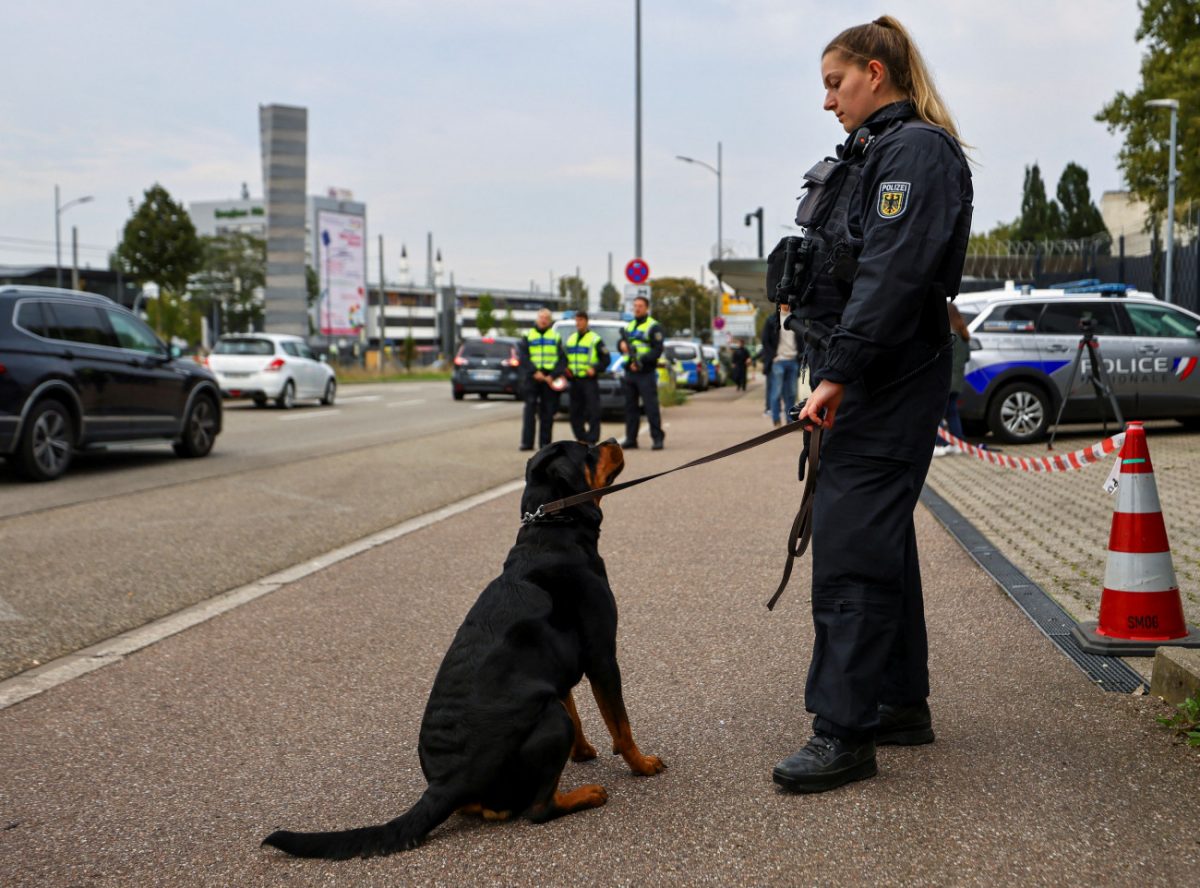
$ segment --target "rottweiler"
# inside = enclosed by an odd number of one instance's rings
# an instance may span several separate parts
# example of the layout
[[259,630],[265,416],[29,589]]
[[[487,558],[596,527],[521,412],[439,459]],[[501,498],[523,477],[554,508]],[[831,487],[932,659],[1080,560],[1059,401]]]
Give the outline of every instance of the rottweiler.
[[[624,703],[616,650],[617,606],[597,547],[602,517],[598,498],[522,525],[500,575],[487,585],[461,625],[437,672],[420,727],[418,753],[428,787],[410,810],[386,824],[334,832],[302,833],[276,830],[262,842],[296,856],[333,859],[385,855],[417,846],[425,836],[457,810],[496,821],[523,814],[537,823],[606,803],[604,787],[591,783],[563,793],[558,786],[568,758],[581,761],[596,757],[595,749],[585,739],[571,692],[586,674],[614,746],[636,775],[654,775],[666,767],[659,757],[642,754],[633,738]],[[609,485],[623,468],[623,452],[613,439],[594,445],[560,440],[542,449],[528,461],[521,511],[532,515],[544,503]]]

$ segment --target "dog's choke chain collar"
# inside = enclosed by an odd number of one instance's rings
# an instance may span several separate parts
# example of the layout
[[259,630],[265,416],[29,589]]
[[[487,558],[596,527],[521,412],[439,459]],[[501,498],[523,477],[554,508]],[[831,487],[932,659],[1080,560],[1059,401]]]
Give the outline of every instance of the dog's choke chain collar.
[[[567,508],[642,484],[672,473],[718,460],[756,447],[791,433],[804,430],[804,424],[792,421],[761,435],[668,470],[618,484],[604,487],[543,504],[534,512],[525,512],[521,521],[522,526],[559,521],[572,521],[570,517],[555,514]],[[811,520],[816,474],[816,464],[819,456],[821,427],[814,425],[811,439],[806,448],[808,467],[799,511],[793,524],[788,541],[788,557],[782,582],[768,604],[768,609],[773,609],[789,580],[794,559],[804,554],[811,536]]]

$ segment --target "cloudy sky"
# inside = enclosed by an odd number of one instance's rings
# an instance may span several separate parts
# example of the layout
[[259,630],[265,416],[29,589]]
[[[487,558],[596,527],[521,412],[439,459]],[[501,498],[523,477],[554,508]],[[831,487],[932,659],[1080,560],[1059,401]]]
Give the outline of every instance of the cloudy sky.
[[[610,252],[617,279],[634,250],[634,0],[211,0],[207,3],[131,0],[46,0],[5,6],[7,87],[0,96],[0,264],[54,262],[54,185],[61,185],[63,201],[94,195],[62,216],[64,244],[78,226],[82,264],[103,265],[129,214],[129,203],[157,180],[182,202],[238,197],[242,182],[262,194],[257,107],[268,102],[309,108],[309,191],[345,187],[368,206],[370,279],[377,279],[376,235],[383,234],[388,280],[398,279],[400,246],[408,247],[413,277],[424,279],[426,232],[431,232],[458,284],[525,289],[578,269],[595,293],[607,278]],[[819,50],[841,29],[887,12],[900,18],[917,38],[966,140],[975,146],[976,231],[1018,215],[1024,166],[1037,161],[1052,189],[1065,164],[1073,160],[1089,170],[1093,195],[1123,187],[1114,159],[1120,143],[1092,118],[1116,91],[1136,88],[1141,49],[1135,42],[1136,0],[893,0],[887,5],[803,0],[642,0],[644,253],[654,275],[698,275],[717,245],[716,175],[674,159],[682,153],[716,165],[717,142],[723,143],[724,241],[741,255],[753,255],[756,237],[743,216],[763,206],[767,248],[786,232],[803,172],[843,137],[834,119],[821,109]]]

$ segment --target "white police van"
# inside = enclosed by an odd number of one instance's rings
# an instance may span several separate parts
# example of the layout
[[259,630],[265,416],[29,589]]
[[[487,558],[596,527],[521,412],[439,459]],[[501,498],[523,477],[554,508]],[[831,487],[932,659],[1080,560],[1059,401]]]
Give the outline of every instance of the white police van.
[[1092,330],[1121,411],[1126,419],[1175,419],[1188,426],[1200,428],[1200,316],[1121,285],[1082,281],[1050,289],[1015,288],[1010,284],[1003,290],[961,294],[955,302],[971,330],[971,353],[958,403],[965,429],[974,434],[987,429],[1007,443],[1028,443],[1044,437],[1066,397],[1063,422],[1099,422],[1103,414],[1113,420],[1108,402],[1097,398],[1088,380],[1088,361],[1085,353],[1072,392],[1068,392],[1073,362],[1080,349],[1084,325]]

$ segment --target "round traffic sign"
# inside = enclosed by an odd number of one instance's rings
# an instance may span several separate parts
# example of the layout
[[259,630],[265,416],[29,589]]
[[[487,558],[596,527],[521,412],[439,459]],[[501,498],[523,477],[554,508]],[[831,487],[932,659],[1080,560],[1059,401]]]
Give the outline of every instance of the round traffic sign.
[[649,268],[647,264],[643,259],[635,258],[628,263],[625,269],[625,273],[628,280],[634,284],[642,284],[649,278]]
[[724,317],[720,316],[716,316],[713,320],[713,325],[716,330],[722,330],[725,325],[725,321]]

